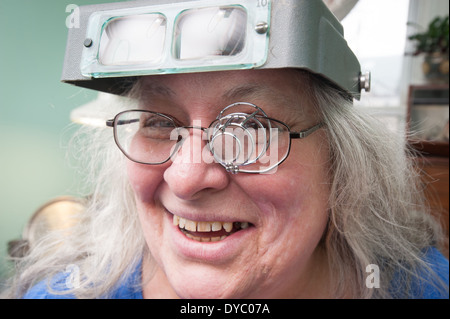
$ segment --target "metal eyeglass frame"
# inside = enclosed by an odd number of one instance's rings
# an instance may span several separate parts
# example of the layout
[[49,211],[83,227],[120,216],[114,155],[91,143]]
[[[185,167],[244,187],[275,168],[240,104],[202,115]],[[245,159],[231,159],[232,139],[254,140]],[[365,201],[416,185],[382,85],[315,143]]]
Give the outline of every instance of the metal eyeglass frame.
[[[228,126],[226,125],[219,129],[216,128],[214,135],[208,136],[207,143],[209,150],[219,164],[221,164],[229,173],[236,174],[240,172],[254,174],[258,174],[265,173],[279,166],[286,160],[290,153],[291,147],[291,141],[294,139],[304,139],[326,125],[322,121],[309,129],[296,132],[292,132],[288,125],[278,120],[268,117],[264,111],[254,104],[243,102],[239,102],[230,105],[223,109],[215,120],[211,122],[208,128],[196,126],[182,126],[178,125],[176,120],[167,114],[145,110],[136,109],[123,111],[119,113],[112,119],[106,121],[106,126],[113,128],[114,139],[117,146],[126,157],[133,162],[146,165],[161,165],[167,163],[178,151],[185,139],[180,133],[175,145],[177,145],[167,159],[163,161],[154,163],[143,162],[135,159],[127,153],[125,149],[121,146],[117,133],[117,125],[130,124],[140,120],[117,121],[123,114],[134,112],[138,112],[154,114],[165,118],[172,122],[175,129],[199,129],[205,132],[214,128],[213,124],[224,119],[228,119],[226,123],[231,123],[231,119],[241,119],[244,114],[246,116],[242,123],[244,124],[251,119],[263,119],[269,122],[274,122],[278,123],[287,128],[289,135],[289,141],[288,150],[283,158],[274,165],[264,170],[254,171],[244,170],[240,167],[253,164],[262,156],[263,156],[269,147],[270,143],[265,147],[265,151],[256,158],[250,162],[247,161],[238,165],[231,163],[225,163],[216,157],[213,149],[210,145],[213,140],[218,137],[217,133],[226,135],[225,130]],[[251,114],[245,113],[234,113],[224,116],[225,111],[231,108],[240,105],[248,106],[255,109],[255,112]],[[238,138],[234,137],[240,143]]]

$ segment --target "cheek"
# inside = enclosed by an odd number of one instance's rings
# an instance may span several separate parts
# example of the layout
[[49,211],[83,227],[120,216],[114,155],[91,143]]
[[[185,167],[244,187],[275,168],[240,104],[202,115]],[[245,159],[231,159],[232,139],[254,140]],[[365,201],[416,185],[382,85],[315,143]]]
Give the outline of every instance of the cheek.
[[327,141],[324,132],[317,132],[314,138],[303,140],[303,143],[294,144],[292,147],[292,153],[290,157],[293,174],[293,178],[290,178],[290,187],[300,189],[309,196],[311,196],[311,200],[324,201],[328,204],[328,199],[330,192],[330,177],[329,173],[331,168],[330,153]]
[[163,178],[163,173],[165,168],[164,165],[153,166],[134,163],[135,162],[129,162],[127,166],[127,172],[130,184],[135,194],[138,204],[143,203],[152,203],[154,200],[154,195]]
[[267,242],[281,242],[287,248],[288,243],[295,245],[300,244],[313,247],[322,236],[328,220],[330,188],[329,177],[329,155],[328,148],[317,142],[312,144],[293,145],[290,156],[278,169],[275,175],[258,175],[258,184],[249,189],[260,209],[265,226],[273,231],[265,233]]
[[293,143],[290,154],[286,161],[280,165],[275,175],[258,175],[258,186],[253,189],[258,190],[254,195],[258,198],[256,202],[273,206],[278,211],[292,212],[296,216],[295,212],[322,211],[327,211],[327,205],[330,192],[330,181],[329,176],[330,166],[329,153],[328,148],[323,140],[318,138],[316,142],[306,143]]
[[136,204],[140,222],[146,242],[150,251],[155,258],[159,256],[159,249],[162,245],[162,235],[163,231],[162,226],[163,215],[159,207],[157,207],[155,200],[155,195],[157,192],[158,187],[161,183],[163,174],[161,167],[138,164],[130,162],[127,167],[127,171],[130,183],[135,194]]

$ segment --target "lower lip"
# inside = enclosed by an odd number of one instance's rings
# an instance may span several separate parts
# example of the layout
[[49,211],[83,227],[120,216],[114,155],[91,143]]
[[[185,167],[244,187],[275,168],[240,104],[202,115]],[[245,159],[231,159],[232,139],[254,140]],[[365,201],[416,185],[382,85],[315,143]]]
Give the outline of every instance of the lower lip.
[[255,227],[250,227],[244,230],[238,231],[228,236],[223,240],[215,242],[200,242],[188,238],[182,233],[178,226],[173,225],[172,219],[174,215],[168,214],[168,215],[170,242],[172,248],[178,255],[191,260],[216,264],[225,263],[237,257],[247,246],[251,241],[251,237]]

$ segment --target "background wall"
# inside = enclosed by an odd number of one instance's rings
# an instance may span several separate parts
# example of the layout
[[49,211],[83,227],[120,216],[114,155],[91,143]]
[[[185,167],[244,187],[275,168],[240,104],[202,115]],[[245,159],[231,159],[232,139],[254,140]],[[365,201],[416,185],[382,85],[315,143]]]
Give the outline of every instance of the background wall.
[[70,128],[70,110],[96,97],[96,93],[60,83],[67,34],[66,19],[70,15],[66,11],[67,5],[71,3],[82,5],[91,3],[114,2],[110,0],[71,0],[0,0],[0,283],[8,263],[5,259],[8,241],[20,237],[25,224],[34,211],[47,201],[60,195],[76,195],[78,179],[76,172],[66,161],[66,149],[67,143],[74,128]]

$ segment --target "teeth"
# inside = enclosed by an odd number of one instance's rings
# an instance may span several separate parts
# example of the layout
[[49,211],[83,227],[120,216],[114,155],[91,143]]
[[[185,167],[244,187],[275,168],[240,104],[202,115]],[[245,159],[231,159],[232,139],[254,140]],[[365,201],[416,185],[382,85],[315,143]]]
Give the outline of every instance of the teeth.
[[206,238],[202,238],[195,236],[192,235],[188,233],[185,233],[185,236],[191,239],[202,242],[215,242],[223,240],[227,237],[226,235],[219,237]]
[[186,219],[180,218],[179,219],[179,224],[178,226],[183,229],[184,229],[186,221]]
[[197,231],[200,232],[210,232],[212,228],[212,224],[207,222],[198,222],[197,225]]
[[[190,220],[174,215],[173,216],[173,224],[178,227],[185,230],[193,232],[216,232],[222,230],[222,227],[226,232],[230,233],[233,229],[233,223],[229,222],[198,222]],[[249,223],[245,222],[235,222],[236,228],[245,229],[249,227]],[[223,239],[220,237],[214,237],[209,241],[218,241]],[[190,235],[188,236],[195,237]]]
[[233,223],[227,222],[225,223],[223,223],[223,227],[227,232],[231,232],[233,228]]
[[220,222],[213,222],[211,225],[211,230],[214,231],[220,231],[222,228],[222,223]]
[[189,220],[186,220],[185,224],[184,229],[192,232],[196,232],[197,230],[197,222]]
[[180,217],[179,216],[173,215],[173,222],[174,226],[179,226]]

